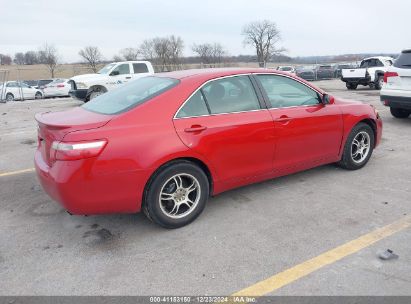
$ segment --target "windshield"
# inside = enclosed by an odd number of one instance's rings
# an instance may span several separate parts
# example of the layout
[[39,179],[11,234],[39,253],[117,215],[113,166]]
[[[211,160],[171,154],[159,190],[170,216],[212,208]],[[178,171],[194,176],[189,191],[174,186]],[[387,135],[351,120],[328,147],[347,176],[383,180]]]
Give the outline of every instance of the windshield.
[[290,67],[280,67],[280,69],[278,70],[283,71],[290,71],[293,69]]
[[116,63],[113,63],[109,64],[105,66],[100,70],[99,69],[98,74],[108,74],[111,69],[116,65]]
[[177,79],[149,76],[151,77],[143,77],[129,83],[117,89],[104,94],[97,97],[82,106],[85,109],[98,113],[111,115],[127,111],[144,102],[150,100],[150,99],[163,93],[179,83]]

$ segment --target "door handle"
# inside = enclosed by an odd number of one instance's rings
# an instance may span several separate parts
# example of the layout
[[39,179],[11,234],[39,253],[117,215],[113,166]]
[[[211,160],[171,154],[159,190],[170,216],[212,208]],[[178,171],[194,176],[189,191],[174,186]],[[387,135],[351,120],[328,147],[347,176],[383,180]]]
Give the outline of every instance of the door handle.
[[124,77],[127,79],[131,79],[130,75],[129,77]]
[[274,120],[276,121],[274,122],[287,123],[293,119],[287,116],[281,116],[280,118]]
[[188,133],[193,132],[199,132],[203,131],[207,129],[207,127],[199,125],[194,125],[189,128],[185,128],[184,131]]

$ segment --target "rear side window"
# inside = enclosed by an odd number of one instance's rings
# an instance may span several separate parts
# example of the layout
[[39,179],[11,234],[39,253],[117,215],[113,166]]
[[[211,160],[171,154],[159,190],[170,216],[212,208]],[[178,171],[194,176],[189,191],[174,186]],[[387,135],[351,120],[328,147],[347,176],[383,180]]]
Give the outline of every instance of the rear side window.
[[411,69],[411,51],[407,51],[400,54],[400,55],[395,61],[393,65],[398,68],[409,69]]
[[176,116],[177,118],[190,117],[200,116],[209,114],[205,101],[201,92],[201,90],[200,90],[190,97],[190,98],[184,105],[177,114]]
[[248,111],[260,109],[260,106],[254,89],[248,76],[236,76],[234,77],[229,77],[212,81],[205,85],[202,90],[211,112],[211,114],[227,113]]
[[149,72],[148,69],[147,65],[144,63],[133,63],[134,74],[143,73],[147,73]]
[[161,77],[143,77],[129,83],[119,88],[99,96],[84,104],[82,107],[93,112],[110,115],[127,111],[149,100],[154,97],[159,95],[170,89],[179,83],[177,79]]

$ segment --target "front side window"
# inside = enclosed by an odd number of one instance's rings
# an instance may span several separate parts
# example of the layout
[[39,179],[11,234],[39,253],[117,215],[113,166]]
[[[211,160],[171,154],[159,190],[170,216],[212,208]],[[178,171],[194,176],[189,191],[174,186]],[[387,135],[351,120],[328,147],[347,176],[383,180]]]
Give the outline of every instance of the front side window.
[[248,76],[233,76],[212,81],[206,84],[202,89],[203,94],[212,114],[227,113],[248,111],[260,109],[259,102],[251,82]]
[[[119,65],[115,68],[113,70],[111,73],[111,74],[116,75],[130,74],[130,67],[128,63],[126,64],[121,64]],[[117,71],[118,73],[118,74],[116,73]]]
[[316,105],[320,102],[318,93],[301,83],[290,78],[281,76],[273,75],[257,75],[257,77],[261,83],[263,88],[265,91],[271,105],[271,108],[280,108],[296,106],[311,105]]
[[147,65],[144,63],[133,63],[134,74],[143,73],[147,73],[149,72],[148,69]]
[[140,104],[149,100],[154,97],[159,95],[170,89],[179,83],[177,79],[161,77],[153,77],[144,77],[128,83],[115,90],[110,91],[91,100],[83,105],[82,107],[93,112],[110,115],[124,112],[133,108]]
[[97,72],[99,73],[97,74],[108,74],[112,68],[116,65],[116,63],[113,63],[109,64],[105,66]]
[[15,82],[10,82],[5,86],[8,87],[12,87],[10,88],[18,87],[17,83]]

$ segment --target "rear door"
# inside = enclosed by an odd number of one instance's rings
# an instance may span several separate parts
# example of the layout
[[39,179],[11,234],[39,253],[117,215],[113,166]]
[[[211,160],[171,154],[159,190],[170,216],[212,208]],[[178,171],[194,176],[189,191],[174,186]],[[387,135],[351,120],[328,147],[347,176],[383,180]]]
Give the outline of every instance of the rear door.
[[174,119],[174,125],[179,136],[185,145],[201,155],[215,168],[220,179],[225,181],[245,179],[271,171],[274,148],[273,138],[274,132],[274,125],[269,111],[262,107],[250,78],[246,75],[221,78],[208,82],[193,94],[178,111]]
[[264,92],[275,127],[275,140],[276,144],[273,167],[276,170],[286,170],[290,168],[303,168],[312,166],[314,164],[326,163],[331,161],[335,161],[338,156],[342,138],[343,130],[343,124],[341,112],[338,106],[332,104],[324,106],[320,101],[320,94],[306,85],[298,81],[291,78],[279,75],[265,74],[261,74],[256,76]]
[[20,82],[19,84],[23,93],[24,99],[33,99],[35,96],[35,92],[36,94],[37,90],[32,88],[28,85],[24,83]]

